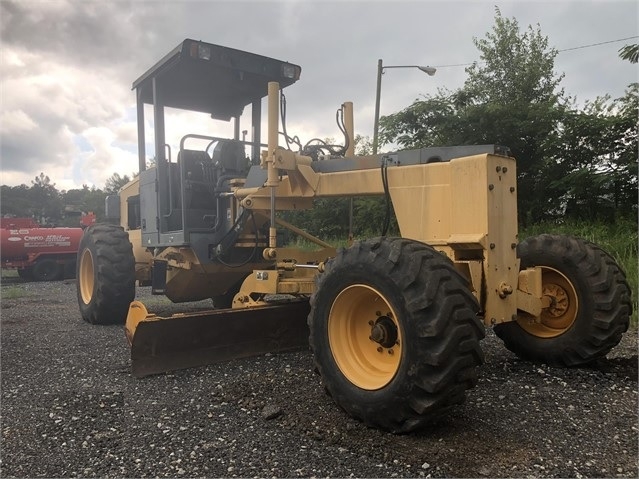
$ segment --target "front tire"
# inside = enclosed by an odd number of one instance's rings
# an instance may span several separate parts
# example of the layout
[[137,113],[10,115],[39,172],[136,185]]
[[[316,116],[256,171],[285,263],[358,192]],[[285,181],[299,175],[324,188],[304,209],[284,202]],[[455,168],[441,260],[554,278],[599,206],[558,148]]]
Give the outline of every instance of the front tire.
[[593,243],[569,236],[544,234],[529,238],[519,244],[517,252],[521,260],[521,268],[541,266],[543,295],[551,299],[551,305],[542,311],[541,320],[536,322],[526,315],[520,315],[516,321],[499,325],[494,328],[496,335],[502,339],[506,347],[521,358],[554,366],[579,366],[605,356],[621,339],[622,335],[628,328],[632,309],[630,289],[623,272],[611,256]]
[[336,257],[327,263],[325,272],[318,276],[316,291],[311,298],[311,311],[309,316],[310,342],[315,358],[315,364],[325,388],[339,406],[352,416],[369,425],[397,433],[403,433],[418,429],[450,407],[465,400],[465,391],[477,383],[476,367],[484,361],[479,342],[484,336],[484,329],[477,316],[478,306],[465,281],[446,257],[423,243],[399,238],[382,238],[355,243],[351,248],[339,251]]
[[130,303],[135,299],[135,261],[128,235],[121,227],[107,224],[96,224],[88,227],[85,231],[80,242],[78,253],[76,274],[77,294],[81,314],[84,320],[93,324],[124,324]]

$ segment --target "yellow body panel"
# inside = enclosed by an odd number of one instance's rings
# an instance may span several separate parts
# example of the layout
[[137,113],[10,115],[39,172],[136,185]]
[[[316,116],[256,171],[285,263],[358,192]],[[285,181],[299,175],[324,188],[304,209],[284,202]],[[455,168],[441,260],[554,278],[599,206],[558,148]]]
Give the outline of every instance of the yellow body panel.
[[128,199],[139,194],[140,190],[139,178],[135,178],[121,188],[119,192],[120,204],[120,224],[128,233],[130,242],[131,242],[136,263],[136,280],[144,282],[150,280],[150,271],[152,258],[152,254],[142,245],[142,233],[141,229],[128,229],[129,222]]
[[[402,236],[429,244],[449,256],[452,261],[465,264],[458,269],[465,272],[484,311],[486,324],[496,324],[517,318],[517,295],[512,293],[518,288],[519,261],[516,256],[517,232],[516,167],[514,158],[487,154],[482,154],[439,163],[407,166],[389,166],[387,171],[390,194]],[[312,183],[296,187],[302,197],[331,197],[383,194],[383,186],[379,169],[312,174]],[[270,206],[270,188],[254,188],[249,190],[237,189],[235,195],[248,207],[264,211]],[[278,209],[302,199],[294,194],[289,174],[281,179],[275,190],[275,204]],[[482,289],[481,280],[488,286]]]

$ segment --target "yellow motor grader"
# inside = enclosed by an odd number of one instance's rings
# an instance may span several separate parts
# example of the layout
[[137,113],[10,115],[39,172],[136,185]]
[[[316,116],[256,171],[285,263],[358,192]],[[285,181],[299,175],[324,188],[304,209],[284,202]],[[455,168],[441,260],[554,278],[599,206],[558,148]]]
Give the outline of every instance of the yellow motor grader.
[[[590,242],[568,236],[544,235],[518,241],[516,163],[505,148],[492,145],[428,148],[365,156],[354,155],[352,103],[344,103],[336,113],[345,145],[329,145],[319,139],[303,144],[286,133],[282,90],[298,81],[302,68],[293,64],[188,38],[132,84],[137,97],[139,176],[107,201],[107,216],[120,224],[96,224],[86,229],[77,256],[77,294],[82,317],[91,324],[123,323],[131,346],[132,374],[140,376],[273,351],[284,351],[310,346],[325,388],[341,408],[367,424],[394,432],[412,431],[465,398],[465,392],[476,384],[484,327],[491,326],[508,348],[523,358],[555,365],[576,366],[603,356],[619,342],[630,321],[631,294],[623,272],[609,254]],[[382,195],[395,212],[401,236],[361,239],[340,250],[285,221],[278,212],[313,208],[315,198]],[[177,153],[166,143],[165,108],[202,112],[233,127],[232,138],[194,134],[182,136]],[[179,303],[211,298],[214,309],[160,317],[135,300],[136,283]],[[152,112],[154,164],[147,168],[145,105]],[[284,243],[283,231],[303,238],[316,248],[295,248]],[[262,100],[267,97],[267,143],[261,140]],[[246,107],[250,108],[251,135],[248,139],[239,122]],[[287,148],[278,144],[283,135]]]

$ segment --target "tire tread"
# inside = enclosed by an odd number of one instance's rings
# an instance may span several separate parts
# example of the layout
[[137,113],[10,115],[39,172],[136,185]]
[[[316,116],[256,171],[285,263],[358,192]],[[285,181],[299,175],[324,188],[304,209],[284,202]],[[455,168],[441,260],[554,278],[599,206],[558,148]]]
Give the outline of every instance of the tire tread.
[[[403,238],[376,238],[367,241],[357,242],[349,249],[339,250],[335,258],[327,263],[325,272],[317,278],[316,292],[312,295],[309,322],[311,332],[310,343],[315,355],[315,368],[321,376],[325,389],[340,407],[367,424],[400,434],[424,427],[429,421],[453,405],[462,403],[465,398],[465,391],[475,386],[477,379],[476,367],[484,362],[479,342],[484,336],[484,328],[477,316],[478,306],[464,279],[448,259],[428,245]],[[364,268],[360,265],[375,269],[376,274],[388,276],[401,291],[409,315],[415,323],[418,359],[411,361],[411,373],[406,375],[405,395],[392,397],[383,405],[354,404],[333,379],[328,366],[318,361],[318,349],[322,345],[314,335],[313,321],[319,307],[318,298],[326,280],[332,273],[337,274],[345,268]]]
[[95,281],[94,293],[89,303],[85,305],[82,301],[79,288],[80,279],[79,260],[77,273],[78,289],[78,299],[84,320],[90,323],[103,325],[112,324],[124,324],[129,306],[135,296],[135,261],[128,235],[120,226],[105,224],[95,224],[86,229],[81,242],[79,256],[86,249],[90,250],[94,259]]
[[536,350],[529,342],[523,340],[518,323],[508,323],[495,328],[496,334],[503,340],[506,347],[522,358],[557,366],[579,366],[605,356],[621,339],[622,334],[627,331],[632,310],[631,292],[624,273],[613,258],[599,246],[591,242],[570,236],[543,234],[525,240],[518,245],[518,254],[522,261],[522,268],[533,266],[545,266],[541,264],[534,264],[534,259],[542,257],[562,258],[563,264],[577,271],[587,286],[588,293],[592,296],[592,311],[580,311],[577,320],[588,321],[587,333],[576,336],[570,341],[564,341],[565,346],[552,352]]

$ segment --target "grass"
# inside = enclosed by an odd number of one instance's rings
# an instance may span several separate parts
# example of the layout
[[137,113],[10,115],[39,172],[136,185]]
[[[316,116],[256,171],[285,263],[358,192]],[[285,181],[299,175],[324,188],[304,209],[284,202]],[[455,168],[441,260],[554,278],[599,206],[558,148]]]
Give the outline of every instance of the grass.
[[[283,247],[291,248],[295,248],[304,251],[316,251],[322,248],[318,245],[304,238],[297,237],[293,240],[288,243]],[[336,248],[343,247],[348,247],[348,240],[339,238],[320,238],[324,241]]]
[[24,288],[17,286],[9,286],[11,287],[2,288],[0,295],[2,300],[13,299],[17,299],[30,295]]
[[[3,285],[0,291],[0,300],[17,299],[29,296],[29,293],[25,290],[23,286],[19,285]],[[3,269],[1,271],[1,277],[4,281],[4,279],[9,279],[18,278],[17,270]]]

